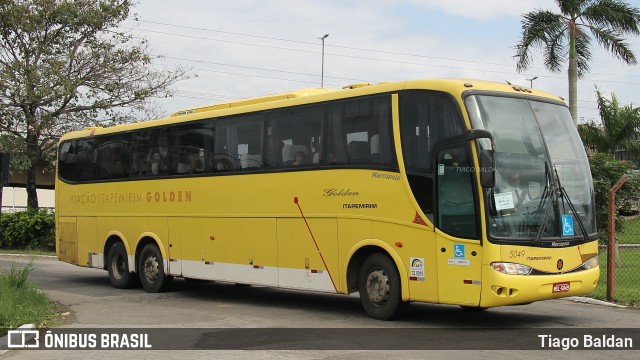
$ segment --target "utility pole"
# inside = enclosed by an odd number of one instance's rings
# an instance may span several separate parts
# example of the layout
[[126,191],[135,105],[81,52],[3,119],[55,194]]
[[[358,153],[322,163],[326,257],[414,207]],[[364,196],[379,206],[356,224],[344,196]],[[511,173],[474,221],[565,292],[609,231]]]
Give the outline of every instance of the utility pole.
[[324,72],[324,54],[325,44],[325,40],[329,35],[330,34],[326,34],[319,38],[322,42],[322,53],[321,72],[321,88],[325,87],[324,86],[323,84]]
[[537,79],[539,77],[535,76],[533,77],[525,80],[530,81],[530,88],[533,89],[533,81]]

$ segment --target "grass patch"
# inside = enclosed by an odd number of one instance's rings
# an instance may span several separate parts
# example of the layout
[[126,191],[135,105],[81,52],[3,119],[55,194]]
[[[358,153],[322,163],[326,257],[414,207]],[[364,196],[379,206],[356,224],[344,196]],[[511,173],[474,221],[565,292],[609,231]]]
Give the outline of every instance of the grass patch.
[[617,239],[620,244],[640,244],[640,215],[632,218],[622,219],[621,221],[624,225],[624,231],[617,231]]
[[25,324],[32,323],[39,327],[48,327],[56,325],[59,321],[58,315],[56,317],[55,306],[44,294],[28,281],[28,276],[34,268],[30,262],[27,266],[20,268],[14,263],[8,272],[0,272],[0,336],[6,335],[6,329],[12,329]]
[[[620,267],[616,268],[616,295],[614,301],[618,303],[633,306],[640,306],[640,249],[624,249],[620,248]],[[602,251],[599,256],[599,262],[601,271],[598,285],[592,294],[594,298],[606,300],[607,294],[607,251]]]

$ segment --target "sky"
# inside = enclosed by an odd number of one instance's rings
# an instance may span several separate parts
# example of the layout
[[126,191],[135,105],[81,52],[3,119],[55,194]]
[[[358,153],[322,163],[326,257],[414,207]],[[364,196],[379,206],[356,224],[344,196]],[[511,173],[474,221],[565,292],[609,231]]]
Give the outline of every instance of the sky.
[[[529,86],[568,98],[568,84],[565,67],[559,74],[545,70],[539,50],[534,50],[534,65],[524,73],[516,72],[515,50],[521,31],[521,15],[535,9],[558,10],[555,0],[370,0],[362,1],[340,0],[276,0],[262,1],[240,0],[185,0],[180,2],[165,0],[140,0],[132,10],[137,16],[122,23],[121,28],[140,38],[147,38],[151,54],[162,56],[152,65],[161,70],[178,66],[189,69],[189,78],[173,85],[174,97],[156,101],[164,114],[187,108],[307,88],[320,88],[322,67],[322,42],[319,38],[326,34],[324,53],[324,88],[339,89],[348,84],[430,78],[463,78],[489,80]],[[590,71],[578,84],[578,109],[581,122],[599,119],[595,93],[596,87],[607,96],[614,93],[622,105],[640,106],[640,65],[628,66],[607,53],[594,40],[592,46],[593,58]],[[640,60],[640,37],[628,37],[627,41]],[[640,0],[626,0],[634,6],[640,7]]]

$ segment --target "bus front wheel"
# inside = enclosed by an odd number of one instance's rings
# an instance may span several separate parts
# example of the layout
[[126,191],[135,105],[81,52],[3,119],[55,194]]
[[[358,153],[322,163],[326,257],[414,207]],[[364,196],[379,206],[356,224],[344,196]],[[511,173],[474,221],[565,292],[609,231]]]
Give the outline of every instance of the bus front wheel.
[[120,242],[115,242],[109,249],[107,260],[107,265],[110,282],[115,287],[121,289],[131,288],[139,284],[135,274],[131,273],[129,269],[127,253],[124,244]]
[[171,277],[165,275],[163,264],[163,260],[161,252],[155,244],[148,244],[143,249],[140,256],[139,266],[138,268],[141,282],[145,291],[151,293],[155,293],[163,291],[164,289],[172,279]]
[[365,259],[361,268],[359,276],[359,293],[362,305],[369,316],[376,319],[383,320],[391,320],[400,316],[406,308],[408,303],[402,301],[401,294],[401,283],[399,274],[394,262],[386,255],[379,253],[374,253]]

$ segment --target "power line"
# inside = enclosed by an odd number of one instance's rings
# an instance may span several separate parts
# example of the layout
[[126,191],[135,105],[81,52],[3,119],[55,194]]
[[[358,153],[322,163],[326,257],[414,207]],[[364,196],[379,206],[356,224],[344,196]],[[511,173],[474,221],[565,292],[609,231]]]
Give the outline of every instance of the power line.
[[[385,59],[367,57],[332,53],[325,53],[328,55],[365,60],[377,61],[430,67],[460,70],[477,71],[501,74],[522,76],[524,74],[518,74],[511,71],[502,71],[485,69],[473,68],[457,67],[444,65],[428,64],[405,61]],[[158,31],[139,29],[142,31],[161,34],[202,40],[215,41],[245,45],[277,49],[317,54],[318,52],[314,51],[290,48],[267,45],[241,42],[200,37],[196,36],[163,32]],[[625,82],[608,80],[598,80],[599,82],[606,83],[614,83],[623,84],[640,85],[640,83]],[[559,76],[539,75],[540,78],[564,79],[564,77]],[[195,61],[202,61],[200,60],[192,60]]]
[[[288,71],[284,70],[280,70],[248,66],[238,65],[223,63],[201,60],[183,58],[177,57],[166,56],[163,58],[183,61],[201,63],[208,64],[225,66],[243,68],[247,69],[264,71],[284,73],[289,74],[309,76],[318,77],[318,74],[305,73]],[[361,82],[366,82],[371,80],[358,79],[330,76],[324,76],[327,78],[331,78],[345,80]]]
[[[341,49],[353,50],[371,52],[414,57],[451,61],[468,62],[480,64],[503,66],[513,66],[513,64],[507,64],[490,62],[476,61],[461,59],[441,57],[399,52],[354,47],[331,44],[327,44],[326,47]],[[242,33],[233,32],[197,27],[188,26],[151,21],[137,20],[139,22],[186,29],[219,33],[240,36],[241,36],[280,41],[311,45],[319,45],[315,42],[311,42],[289,39]],[[138,29],[141,31],[153,32],[153,30]],[[182,36],[182,34],[173,34],[178,36]],[[219,41],[216,39],[212,39],[210,40]]]
[[[452,61],[465,62],[469,63],[512,67],[514,64],[508,64],[492,62],[487,62],[475,60],[470,60],[442,57],[391,51],[344,46],[331,44],[325,46],[340,49],[354,50],[394,55]],[[185,29],[219,33],[240,36],[296,43],[310,45],[318,45],[316,42],[312,42],[250,34],[225,31],[206,28],[181,25],[152,21],[137,20],[138,22]],[[141,31],[193,38],[204,40],[227,42],[253,46],[269,47],[279,49],[316,53],[316,51],[277,47],[259,44],[238,42],[233,41],[199,37],[195,37],[190,35],[161,32],[152,30],[142,29],[137,29]],[[589,73],[593,75],[628,77],[640,77],[640,75],[630,75],[599,73]],[[473,70],[483,71],[480,69],[450,67],[454,69]],[[383,61],[394,61],[392,60],[378,59],[372,58],[361,58],[363,59]],[[340,54],[326,54],[336,56],[353,57],[352,56]],[[544,70],[541,68],[534,68],[533,70]],[[619,82],[624,84],[625,82]]]
[[[318,81],[309,81],[283,78],[266,76],[260,75],[239,73],[223,71],[218,70],[206,69],[195,68],[191,70],[216,73],[239,76],[250,77],[273,80],[287,81],[308,84],[316,84]],[[338,87],[342,87],[342,84],[326,84],[328,85]],[[154,63],[156,65],[168,67],[169,65],[166,64]]]

